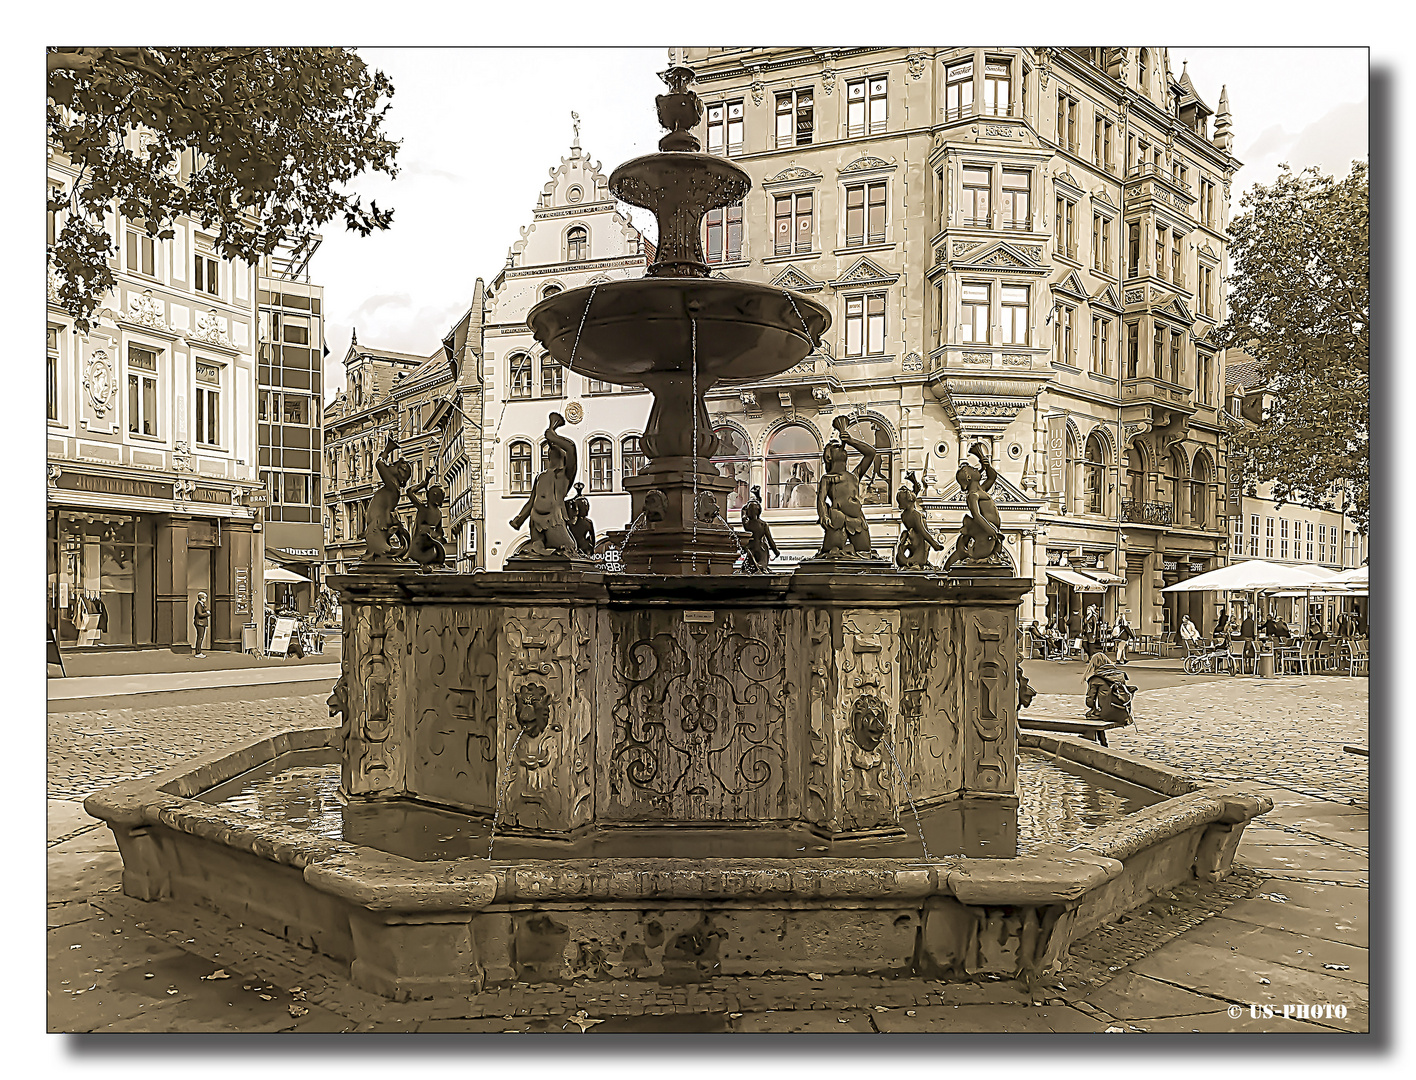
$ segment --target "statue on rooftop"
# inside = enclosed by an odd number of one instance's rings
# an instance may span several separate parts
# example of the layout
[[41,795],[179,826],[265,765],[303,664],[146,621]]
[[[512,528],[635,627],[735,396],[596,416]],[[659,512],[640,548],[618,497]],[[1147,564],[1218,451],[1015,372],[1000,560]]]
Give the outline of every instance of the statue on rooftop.
[[530,541],[517,555],[576,558],[581,554],[567,526],[564,503],[577,471],[577,450],[574,442],[557,433],[566,421],[560,413],[551,412],[544,436],[548,444],[547,468],[535,478],[530,495],[521,510],[509,523],[516,530],[530,520]]

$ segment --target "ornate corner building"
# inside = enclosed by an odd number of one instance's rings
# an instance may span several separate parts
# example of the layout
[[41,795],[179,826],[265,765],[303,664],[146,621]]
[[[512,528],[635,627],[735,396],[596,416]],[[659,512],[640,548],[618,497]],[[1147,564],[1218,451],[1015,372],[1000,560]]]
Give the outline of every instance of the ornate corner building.
[[[214,237],[189,218],[175,220],[171,239],[149,236],[145,227],[122,216],[115,204],[106,218],[116,252],[108,261],[116,280],[88,333],[81,332],[57,299],[55,269],[49,268],[47,316],[47,622],[61,648],[154,646],[188,648],[194,640],[193,616],[199,591],[208,594],[211,649],[242,649],[243,629],[259,610],[263,563],[250,495],[264,486],[257,474],[256,385],[257,268],[218,256]],[[70,190],[78,170],[51,146],[47,166],[50,192]],[[63,219],[50,211],[48,225],[51,245]],[[144,133],[128,133],[137,150]],[[174,161],[169,172],[180,180],[181,165]]]
[[1099,600],[1108,619],[1123,609],[1141,634],[1173,629],[1187,611],[1203,629],[1214,619],[1199,594],[1163,595],[1162,587],[1226,561],[1228,536],[1223,430],[1224,358],[1211,337],[1223,314],[1229,192],[1236,169],[1226,95],[1214,113],[1163,48],[869,48],[685,49],[706,108],[697,132],[707,152],[733,157],[755,183],[745,203],[708,217],[704,249],[719,273],[806,292],[832,309],[833,323],[820,350],[788,373],[753,387],[719,387],[708,401],[723,446],[719,468],[741,479],[739,504],[754,483],[763,486],[765,512],[788,559],[808,556],[816,540],[814,486],[833,414],[842,411],[881,454],[867,509],[878,549],[897,536],[892,494],[910,468],[926,483],[925,507],[936,530],[956,525],[964,509],[953,477],[962,453],[982,442],[1002,473],[1000,506],[1014,562],[1035,584],[1022,618],[1066,617]]

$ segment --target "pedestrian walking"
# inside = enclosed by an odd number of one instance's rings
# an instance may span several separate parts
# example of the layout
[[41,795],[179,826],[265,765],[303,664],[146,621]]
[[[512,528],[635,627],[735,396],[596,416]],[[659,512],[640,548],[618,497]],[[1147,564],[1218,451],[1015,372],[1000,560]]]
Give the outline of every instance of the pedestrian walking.
[[1257,657],[1257,649],[1256,644],[1257,630],[1255,621],[1251,613],[1246,613],[1245,619],[1241,622],[1240,637],[1243,642],[1243,660],[1246,670],[1253,672],[1253,663]]
[[1101,620],[1098,607],[1094,604],[1087,607],[1083,622],[1083,651],[1088,658],[1104,649],[1101,639]]
[[1131,628],[1123,613],[1118,613],[1113,636],[1115,643],[1116,659],[1119,666],[1127,663],[1127,651],[1133,636]]
[[205,655],[203,651],[210,618],[206,592],[199,592],[194,612],[195,644],[195,657],[202,659]]

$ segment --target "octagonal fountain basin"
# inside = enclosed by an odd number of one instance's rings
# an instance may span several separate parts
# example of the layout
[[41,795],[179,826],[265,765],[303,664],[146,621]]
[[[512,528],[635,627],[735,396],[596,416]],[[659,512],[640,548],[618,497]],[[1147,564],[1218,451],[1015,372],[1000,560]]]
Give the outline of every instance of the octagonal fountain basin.
[[656,373],[690,373],[696,353],[700,383],[705,388],[720,379],[760,379],[779,374],[807,357],[831,322],[828,310],[805,296],[767,285],[716,278],[644,278],[607,282],[557,294],[534,305],[526,318],[536,337],[558,361],[580,374],[613,382],[636,382]]
[[918,838],[827,841],[805,830],[732,829],[595,831],[559,843],[499,838],[487,859],[488,821],[404,800],[357,804],[339,796],[338,729],[297,730],[192,760],[160,774],[110,787],[86,800],[87,811],[110,824],[124,859],[123,892],[141,900],[200,906],[346,963],[354,984],[396,999],[460,995],[521,981],[639,978],[672,982],[769,973],[872,973],[965,979],[990,974],[1036,979],[1061,967],[1070,941],[1192,875],[1213,881],[1227,873],[1244,825],[1273,804],[1232,785],[1203,785],[1148,760],[1067,737],[1020,733],[1018,856],[924,858]]

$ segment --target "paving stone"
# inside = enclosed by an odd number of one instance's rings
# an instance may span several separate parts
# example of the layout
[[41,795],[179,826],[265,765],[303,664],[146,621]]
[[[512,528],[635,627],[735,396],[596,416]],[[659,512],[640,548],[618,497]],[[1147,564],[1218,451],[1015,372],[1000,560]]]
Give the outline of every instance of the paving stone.
[[857,1012],[841,1012],[834,1010],[813,1010],[809,1011],[785,1011],[746,1013],[741,1017],[731,1020],[731,1030],[737,1032],[815,1033],[875,1033],[869,1014]]
[[79,830],[100,823],[84,811],[81,801],[56,799],[47,799],[46,814],[46,838],[51,843]]
[[1246,844],[1242,842],[1235,857],[1261,872],[1267,869],[1285,872],[1297,870],[1320,872],[1324,870],[1345,871],[1364,871],[1368,869],[1366,856],[1353,854],[1331,845],[1311,844]]
[[116,850],[64,850],[66,845],[59,845],[48,851],[46,882],[47,899],[51,903],[88,899],[100,893],[121,888],[122,859]]
[[[1278,881],[1270,884],[1263,890],[1266,894],[1288,896],[1288,902],[1280,903],[1262,896],[1237,902],[1225,910],[1224,915],[1230,919],[1365,948],[1368,944],[1367,900],[1366,891],[1331,885],[1319,885],[1295,881]],[[1332,890],[1333,902],[1331,906],[1315,907],[1298,901],[1299,889]]]
[[872,1015],[875,1024],[882,1033],[942,1032],[1102,1032],[1109,1023],[1067,1006],[1027,1007],[995,1005],[931,1005],[909,1010],[893,1010]]
[[[1368,950],[1348,944],[1307,936],[1218,916],[1187,932],[1184,941],[1232,951],[1236,956],[1283,964],[1367,985],[1368,981]],[[1345,966],[1347,970],[1330,970],[1328,964]]]

